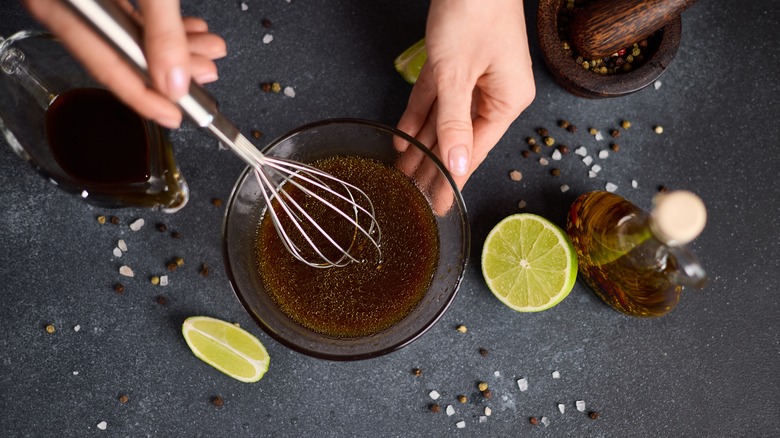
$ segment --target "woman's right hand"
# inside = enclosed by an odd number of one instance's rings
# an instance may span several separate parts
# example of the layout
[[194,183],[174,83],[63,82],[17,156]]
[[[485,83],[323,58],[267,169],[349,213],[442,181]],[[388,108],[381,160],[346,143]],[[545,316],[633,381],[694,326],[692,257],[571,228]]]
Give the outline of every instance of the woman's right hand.
[[173,102],[187,94],[191,78],[199,83],[214,82],[218,77],[215,60],[226,56],[226,45],[222,38],[209,32],[207,22],[195,17],[181,17],[179,0],[138,0],[140,10],[134,11],[128,0],[118,0],[119,4],[132,15],[144,28],[144,49],[148,62],[153,88],[149,87],[125,60],[105,42],[69,7],[61,0],[23,0],[24,4],[34,17],[50,30],[95,78],[141,115],[169,128],[177,128],[181,124],[182,114]]

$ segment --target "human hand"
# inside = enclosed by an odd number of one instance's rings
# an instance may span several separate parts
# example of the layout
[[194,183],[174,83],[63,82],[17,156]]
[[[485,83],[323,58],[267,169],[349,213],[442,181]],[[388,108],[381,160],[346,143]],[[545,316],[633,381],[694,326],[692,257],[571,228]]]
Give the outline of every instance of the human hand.
[[399,122],[398,127],[432,149],[447,167],[460,189],[503,135],[509,126],[534,99],[535,91],[522,0],[432,0],[426,28],[426,47],[428,58],[411,93],[407,108]]
[[181,17],[178,0],[138,0],[140,10],[135,12],[128,0],[118,0],[119,4],[144,26],[144,49],[149,65],[149,71],[154,88],[150,88],[124,59],[99,37],[62,0],[22,0],[30,13],[61,40],[63,44],[87,69],[95,78],[141,115],[169,128],[177,128],[181,123],[182,115],[177,106],[172,102],[187,94],[191,78],[200,83],[214,82],[218,78],[216,64],[212,61],[226,55],[226,45],[222,38],[209,32],[207,22],[195,17]]

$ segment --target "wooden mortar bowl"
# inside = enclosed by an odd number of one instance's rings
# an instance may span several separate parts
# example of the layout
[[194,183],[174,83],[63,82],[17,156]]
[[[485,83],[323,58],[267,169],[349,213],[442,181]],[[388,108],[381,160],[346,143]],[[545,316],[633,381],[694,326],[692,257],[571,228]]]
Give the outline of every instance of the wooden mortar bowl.
[[679,47],[681,36],[682,21],[679,15],[659,30],[660,42],[654,51],[646,53],[647,58],[642,65],[628,72],[611,74],[599,74],[585,69],[574,60],[563,48],[558,29],[559,13],[565,2],[564,0],[540,0],[537,19],[537,34],[544,59],[555,80],[566,90],[575,95],[588,98],[603,98],[623,96],[638,91],[652,83],[662,75],[671,63]]

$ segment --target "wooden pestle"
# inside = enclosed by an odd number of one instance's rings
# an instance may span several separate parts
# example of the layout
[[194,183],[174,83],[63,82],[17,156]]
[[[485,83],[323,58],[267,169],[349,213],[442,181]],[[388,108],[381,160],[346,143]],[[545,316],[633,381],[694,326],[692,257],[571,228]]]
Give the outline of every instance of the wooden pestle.
[[594,59],[609,56],[647,37],[683,12],[697,0],[596,0],[586,5],[582,10],[576,12],[570,24],[570,34],[571,42],[575,50],[586,59]]

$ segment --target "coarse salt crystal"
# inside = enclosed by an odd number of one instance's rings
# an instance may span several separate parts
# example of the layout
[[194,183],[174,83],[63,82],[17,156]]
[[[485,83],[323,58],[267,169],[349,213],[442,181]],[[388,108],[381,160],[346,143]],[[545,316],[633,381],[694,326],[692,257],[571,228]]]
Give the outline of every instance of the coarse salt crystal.
[[492,409],[489,407],[485,407],[484,411],[484,415],[487,416],[491,416],[492,414]]
[[613,183],[609,182],[605,184],[605,190],[609,192],[613,192],[617,190],[618,186]]
[[548,418],[549,417],[543,417],[541,418],[541,422],[545,427],[549,426],[550,422]]
[[453,406],[452,405],[448,405],[446,408],[446,413],[449,417],[450,416],[454,415],[455,411]]
[[522,378],[518,380],[517,381],[518,386],[520,390],[521,391],[526,391],[528,388],[528,382],[526,378]]
[[560,372],[556,370],[552,372],[552,378],[555,379],[560,379]]
[[126,243],[123,239],[119,239],[121,240],[118,240],[117,246],[121,251],[126,252],[128,249]]
[[633,188],[637,188],[638,186],[638,184],[637,180],[633,180],[632,179],[631,184]]
[[101,430],[106,430],[107,426],[107,422],[105,421],[101,421],[101,422],[97,424],[97,428]]
[[498,371],[494,371],[494,377],[500,377],[500,372]]
[[600,172],[601,169],[602,171],[602,167],[600,165],[596,164],[591,167],[591,170],[596,173]]
[[122,256],[122,252],[120,248],[117,247],[113,249],[113,255],[116,257],[120,257]]
[[598,155],[598,156],[600,159],[604,159],[608,158],[609,154],[610,153],[606,150],[601,150]]
[[284,95],[293,98],[296,96],[295,89],[294,91],[293,87],[287,86],[289,87],[285,87],[283,91]]
[[595,134],[594,138],[598,141],[600,141],[604,139],[603,135],[600,130]]
[[456,427],[460,429],[465,428],[466,424],[465,421],[461,421],[457,423],[456,422]]
[[586,166],[590,166],[592,164],[593,160],[593,159],[591,156],[587,155],[582,160],[582,161]]
[[575,402],[576,409],[581,412],[584,412],[585,410],[585,404],[584,400],[579,400]]
[[434,390],[430,392],[429,395],[431,399],[436,400],[440,397],[440,394],[436,391]]
[[169,284],[169,280],[167,275],[164,275],[160,277],[160,286],[166,286]]
[[240,6],[241,10],[241,11],[245,11],[248,10],[249,7],[248,6],[246,3],[242,2]]
[[584,157],[588,155],[587,153],[587,149],[583,146],[582,146],[578,148],[573,152],[577,155]]
[[81,197],[83,198],[87,198],[89,194],[88,194],[87,190],[83,190],[81,193]]
[[79,371],[73,371],[73,375],[76,376],[79,374]]
[[269,34],[265,34],[262,40],[262,41],[264,44],[268,44],[272,42],[273,40],[273,35]]
[[512,170],[509,174],[510,179],[517,182],[522,180],[523,175],[522,174],[520,171],[516,170]]
[[485,416],[480,416],[479,419],[479,423],[486,423],[487,419],[487,417]]
[[80,325],[77,325],[73,327],[73,329],[76,333],[77,332],[81,329]]
[[660,80],[656,80],[653,85],[655,89],[656,90],[660,89],[662,85],[662,82]]
[[565,185],[561,185],[560,189],[563,193],[567,192],[570,188],[568,185],[564,184]]
[[591,178],[595,178],[597,175],[597,173],[592,170],[590,170],[589,173],[589,177]]
[[519,209],[523,209],[527,206],[527,202],[524,200],[520,200],[518,203],[518,207]]
[[134,275],[133,270],[129,267],[125,265],[124,265],[119,268],[119,273],[124,276],[129,277],[134,277]]
[[565,405],[561,403],[557,405],[560,412],[561,413],[563,414],[565,411]]
[[135,221],[131,223],[129,227],[133,231],[137,231],[141,229],[144,226],[145,222],[143,218],[140,218]]
[[551,157],[554,160],[558,161],[562,159],[562,155],[560,151],[556,149],[552,154]]
[[545,166],[549,164],[549,161],[545,158],[543,157],[539,159],[539,163],[544,166]]

